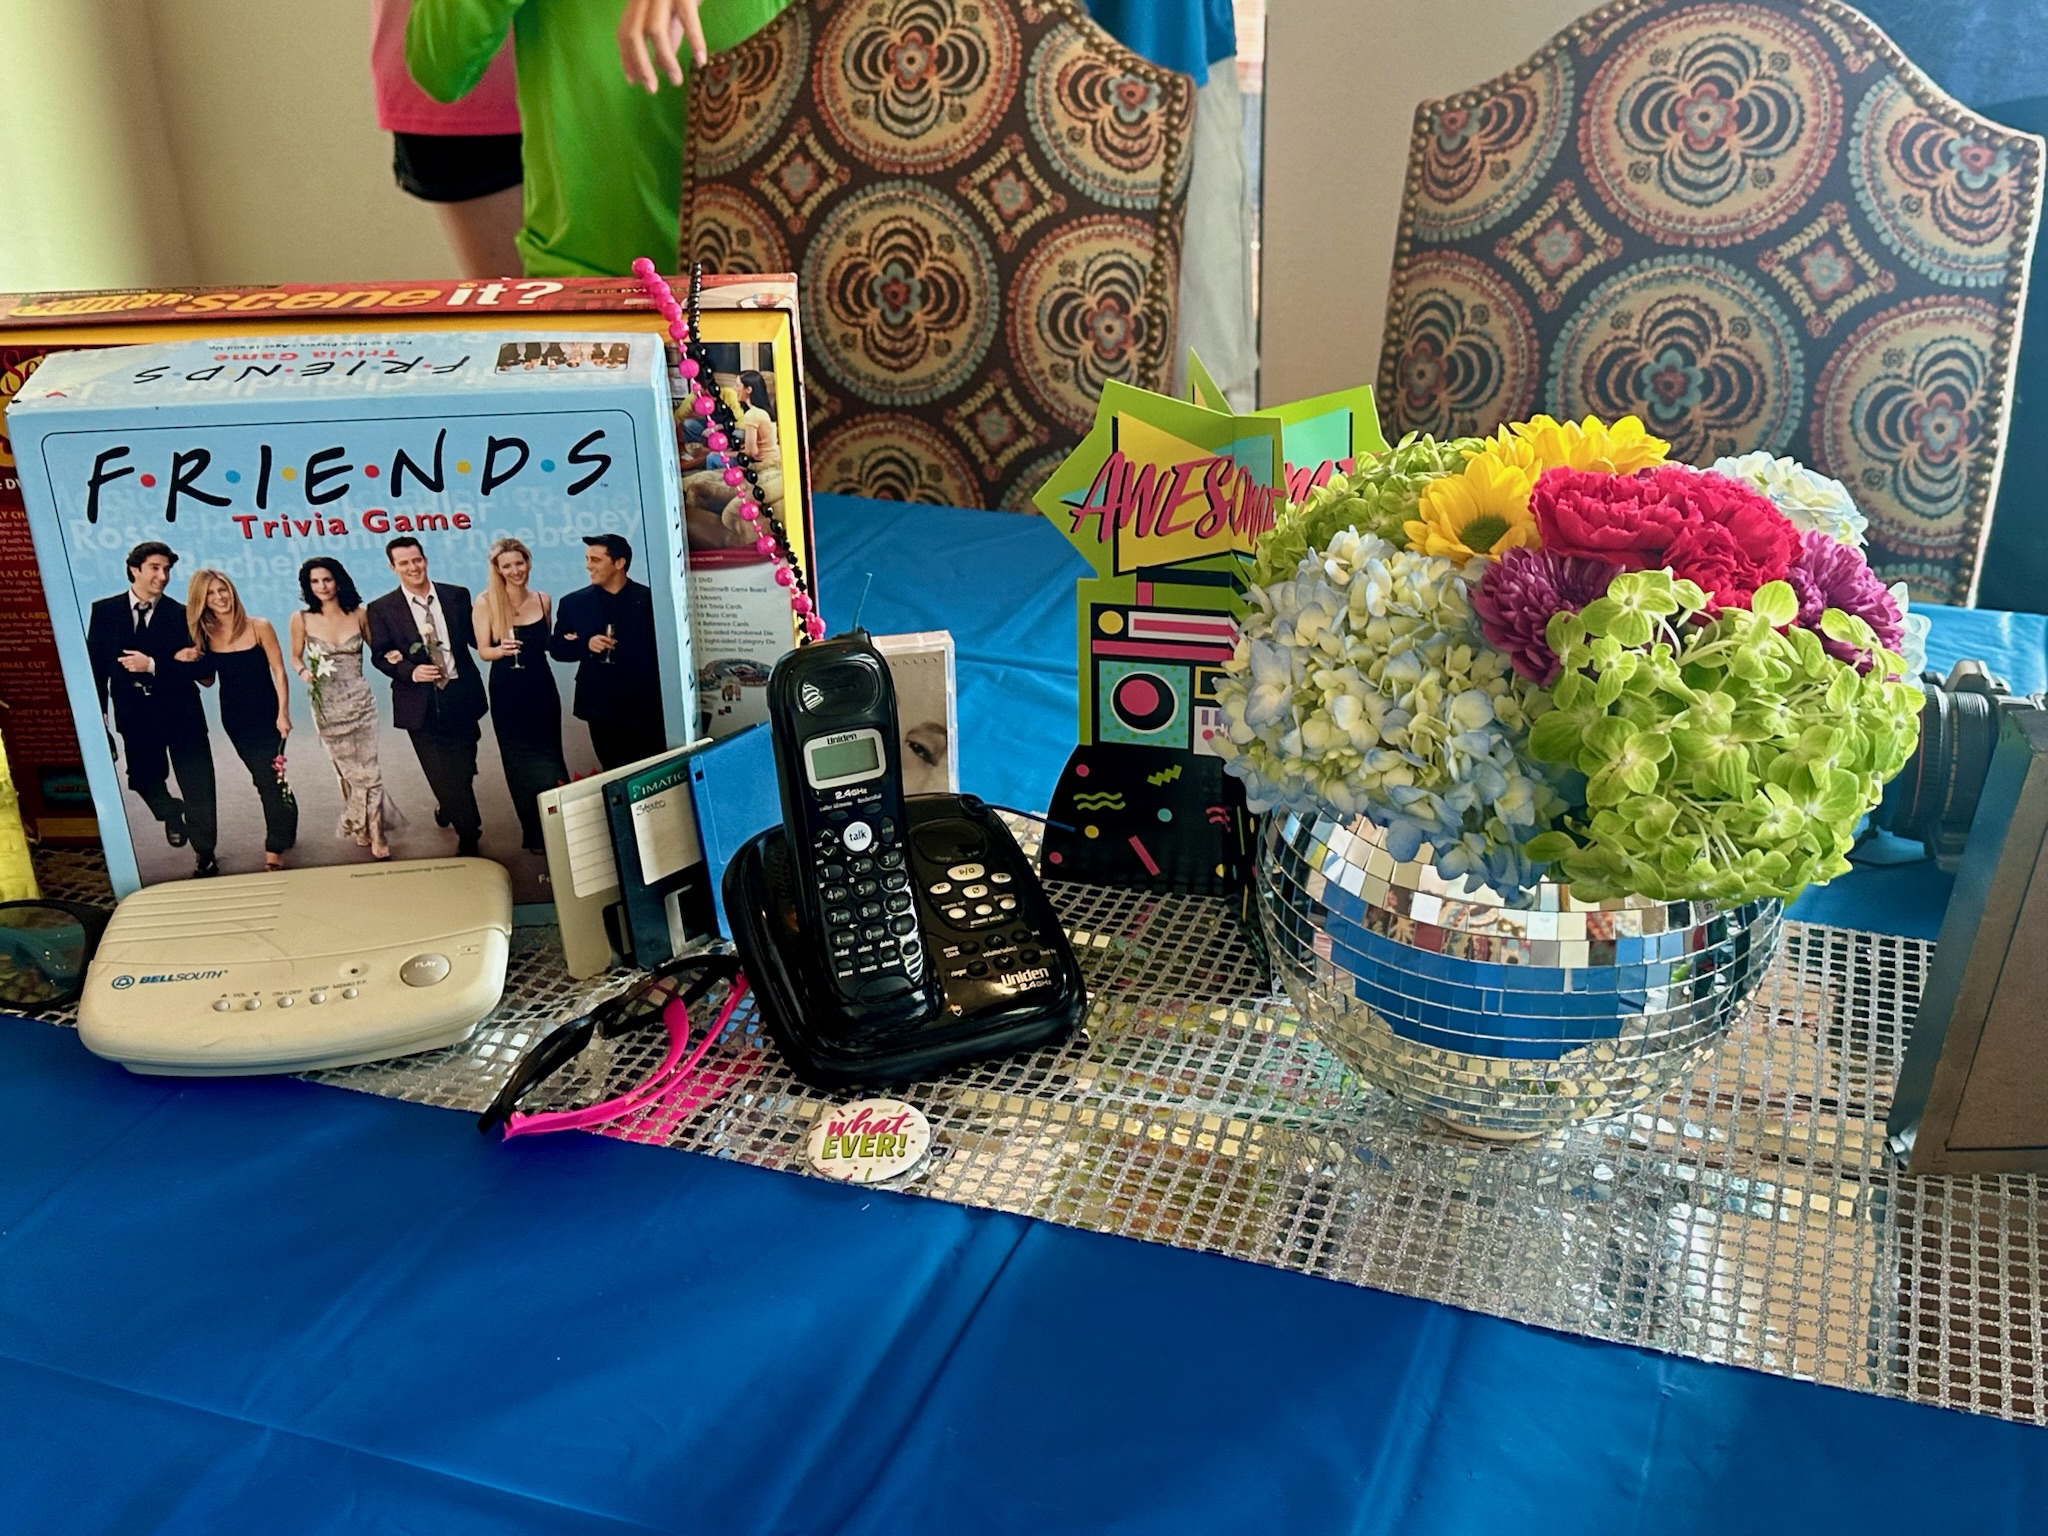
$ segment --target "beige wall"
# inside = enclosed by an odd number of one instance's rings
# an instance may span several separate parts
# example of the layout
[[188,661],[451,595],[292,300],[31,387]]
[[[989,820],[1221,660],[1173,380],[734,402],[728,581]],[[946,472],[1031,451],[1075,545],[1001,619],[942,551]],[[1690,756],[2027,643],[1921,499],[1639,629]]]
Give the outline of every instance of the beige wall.
[[0,290],[145,286],[190,283],[196,275],[163,119],[144,0],[0,0],[0,100],[6,103],[0,127]]
[[[208,282],[361,280],[448,275],[453,268],[430,211],[397,191],[390,180],[388,139],[376,129],[367,64],[367,0],[0,0],[0,83],[10,104],[8,132],[0,133],[0,289]],[[1475,84],[1523,59],[1592,0],[1279,0],[1269,8],[1262,316],[1262,398],[1279,401],[1374,378],[1413,105]]]
[[[389,171],[389,139],[376,128],[368,65],[368,0],[148,0],[168,137],[182,192],[198,280],[209,283],[356,280],[449,276],[455,271],[430,210],[396,190]],[[42,4],[72,4],[75,0],[35,0]]]
[[453,275],[454,267],[431,210],[399,192],[391,180],[389,138],[377,130],[368,71],[368,0],[0,0],[0,86],[8,116],[0,137],[0,290],[272,281],[372,280]]
[[1594,0],[1275,0],[1270,9],[1266,69],[1266,143],[1261,334],[1261,399],[1275,403],[1375,379],[1409,138],[1416,102],[1472,87],[1525,59],[1553,34],[1595,6]]

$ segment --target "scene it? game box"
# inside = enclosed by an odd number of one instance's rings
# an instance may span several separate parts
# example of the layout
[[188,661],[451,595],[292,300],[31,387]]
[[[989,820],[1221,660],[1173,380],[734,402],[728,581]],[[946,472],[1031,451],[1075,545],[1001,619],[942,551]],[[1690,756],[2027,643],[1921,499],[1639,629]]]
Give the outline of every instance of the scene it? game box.
[[521,902],[548,900],[535,796],[559,782],[692,740],[697,717],[676,444],[659,340],[653,335],[533,331],[323,334],[111,348],[51,356],[12,403],[7,420],[68,695],[115,890],[209,873],[476,852],[506,864]]

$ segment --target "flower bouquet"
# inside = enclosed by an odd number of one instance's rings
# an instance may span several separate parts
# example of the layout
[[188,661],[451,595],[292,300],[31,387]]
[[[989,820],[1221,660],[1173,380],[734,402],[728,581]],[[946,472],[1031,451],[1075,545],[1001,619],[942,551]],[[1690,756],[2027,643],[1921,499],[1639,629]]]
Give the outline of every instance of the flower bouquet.
[[317,719],[323,712],[326,684],[336,675],[336,667],[332,655],[323,645],[314,642],[306,647],[304,655],[304,667],[310,704]]
[[1635,421],[1563,423],[1539,416],[1482,439],[1411,438],[1285,510],[1256,549],[1241,640],[1220,695],[1227,728],[1215,741],[1255,811],[1271,811],[1261,866],[1262,905],[1283,971],[1302,983],[1334,1044],[1372,1042],[1345,1053],[1397,1091],[1419,1055],[1428,1067],[1412,1095],[1471,1128],[1511,1134],[1622,1107],[1666,1086],[1732,1018],[1774,950],[1781,901],[1845,871],[1857,826],[1917,742],[1916,628],[1902,592],[1873,575],[1860,549],[1864,522],[1845,488],[1788,460],[1753,454],[1702,469],[1667,462],[1667,446]]

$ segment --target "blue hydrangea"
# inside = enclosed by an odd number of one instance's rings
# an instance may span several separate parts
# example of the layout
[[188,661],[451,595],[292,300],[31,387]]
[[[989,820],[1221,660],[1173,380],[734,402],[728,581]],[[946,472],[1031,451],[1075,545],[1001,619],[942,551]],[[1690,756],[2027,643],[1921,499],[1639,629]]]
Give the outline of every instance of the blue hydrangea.
[[1302,557],[1292,574],[1250,588],[1242,638],[1218,695],[1228,728],[1216,745],[1255,810],[1331,811],[1344,816],[1365,815],[1386,831],[1389,850],[1400,860],[1427,859],[1448,879],[1469,878],[1511,895],[1533,884],[1537,871],[1519,850],[1565,808],[1549,778],[1526,754],[1527,730],[1549,697],[1524,679],[1480,635],[1468,596],[1481,571],[1399,548],[1373,535],[1346,529]]

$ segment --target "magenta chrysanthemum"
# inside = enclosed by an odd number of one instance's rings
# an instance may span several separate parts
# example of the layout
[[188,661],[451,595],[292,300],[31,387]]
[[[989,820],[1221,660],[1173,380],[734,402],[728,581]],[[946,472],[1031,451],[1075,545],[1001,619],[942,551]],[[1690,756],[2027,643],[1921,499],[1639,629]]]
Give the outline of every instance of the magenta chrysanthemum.
[[1605,594],[1616,568],[1599,559],[1555,554],[1547,550],[1512,548],[1489,567],[1471,599],[1486,641],[1508,655],[1517,672],[1542,686],[1550,686],[1558,670],[1558,661],[1544,637],[1550,618],[1563,611],[1576,612]]
[[[1819,632],[1820,616],[1830,607],[1868,622],[1883,648],[1897,653],[1903,640],[1903,623],[1896,601],[1856,548],[1839,542],[1825,532],[1813,531],[1803,535],[1801,547],[1786,578],[1800,601],[1796,624]],[[1872,663],[1870,656],[1853,645],[1821,635],[1822,643],[1828,654],[1867,673]]]

